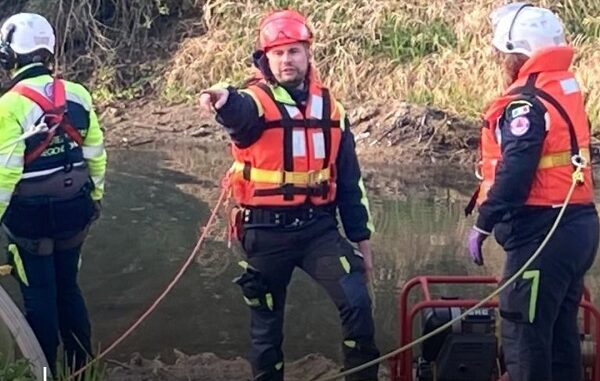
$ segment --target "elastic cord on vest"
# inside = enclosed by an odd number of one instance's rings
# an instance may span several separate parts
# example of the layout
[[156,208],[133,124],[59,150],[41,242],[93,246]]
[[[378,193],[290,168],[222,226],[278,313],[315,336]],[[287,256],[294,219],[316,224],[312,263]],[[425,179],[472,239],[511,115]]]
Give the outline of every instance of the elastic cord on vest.
[[450,328],[465,317],[481,307],[498,295],[505,289],[511,285],[521,276],[540,254],[547,244],[553,235],[559,224],[569,203],[575,189],[578,185],[583,177],[583,169],[587,163],[584,160],[583,164],[577,166],[572,175],[572,183],[559,212],[550,230],[540,245],[534,253],[519,270],[504,283],[490,294],[475,305],[453,319],[429,333],[416,339],[410,343],[369,362],[336,374],[331,376],[319,378],[315,381],[330,381],[339,379],[358,372],[382,362],[407,350]]

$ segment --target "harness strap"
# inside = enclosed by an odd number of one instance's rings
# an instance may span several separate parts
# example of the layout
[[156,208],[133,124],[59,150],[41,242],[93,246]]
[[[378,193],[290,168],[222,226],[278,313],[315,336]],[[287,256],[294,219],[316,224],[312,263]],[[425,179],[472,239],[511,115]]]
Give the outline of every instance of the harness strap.
[[40,156],[47,148],[50,144],[58,129],[60,130],[81,147],[83,144],[83,138],[77,129],[73,127],[66,114],[66,93],[63,81],[57,78],[53,78],[52,87],[52,101],[34,89],[23,84],[17,84],[11,90],[29,99],[35,103],[41,108],[45,115],[45,119],[50,128],[46,135],[45,139],[25,155],[25,164],[29,164]]

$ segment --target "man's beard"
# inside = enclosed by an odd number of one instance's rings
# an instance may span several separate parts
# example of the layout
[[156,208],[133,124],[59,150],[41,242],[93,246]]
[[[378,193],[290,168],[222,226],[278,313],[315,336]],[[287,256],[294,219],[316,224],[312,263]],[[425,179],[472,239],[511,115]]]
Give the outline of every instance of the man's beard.
[[281,85],[290,88],[296,88],[303,84],[306,78],[306,73],[301,73],[296,67],[295,69],[297,74],[294,78],[290,79],[283,79],[278,81]]
[[296,78],[289,80],[283,80],[278,82],[283,86],[291,88],[295,88],[300,86],[304,81],[304,77],[302,76],[297,76]]

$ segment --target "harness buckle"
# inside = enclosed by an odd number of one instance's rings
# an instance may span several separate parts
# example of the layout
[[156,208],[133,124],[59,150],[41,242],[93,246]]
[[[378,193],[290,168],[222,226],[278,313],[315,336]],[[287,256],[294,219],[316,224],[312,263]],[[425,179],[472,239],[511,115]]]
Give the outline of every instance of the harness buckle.
[[579,153],[572,156],[571,159],[572,164],[575,166],[575,170],[572,175],[574,181],[579,185],[584,184],[585,180],[583,169],[587,166],[588,162],[580,150]]
[[571,157],[571,161],[574,166],[582,169],[586,167],[588,163],[586,158],[581,153],[576,154]]
[[307,185],[311,185],[316,186],[314,185],[319,185],[329,180],[329,176],[325,170],[313,170],[308,172]]
[[285,217],[283,213],[276,213],[278,212],[274,213],[274,221],[273,221],[275,225],[280,225],[284,224],[284,217]]

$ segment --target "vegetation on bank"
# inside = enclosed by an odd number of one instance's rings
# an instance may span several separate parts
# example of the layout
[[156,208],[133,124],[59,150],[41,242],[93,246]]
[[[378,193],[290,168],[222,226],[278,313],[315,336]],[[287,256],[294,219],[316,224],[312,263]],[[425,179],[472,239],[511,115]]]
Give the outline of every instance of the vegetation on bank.
[[[504,1],[474,0],[341,0],[331,1],[309,0],[234,1],[222,0],[208,0],[203,8],[203,17],[207,30],[207,34],[185,40],[173,57],[166,78],[167,87],[180,87],[191,95],[210,83],[227,78],[233,81],[239,80],[247,74],[248,58],[254,46],[258,22],[265,11],[277,7],[294,7],[308,15],[316,35],[315,54],[321,72],[326,80],[343,99],[359,101],[372,100],[406,100],[413,103],[428,104],[469,116],[477,116],[489,99],[500,90],[500,72],[491,60],[489,12]],[[545,0],[536,3],[550,7],[560,14],[570,32],[569,38],[577,48],[577,59],[575,67],[588,95],[588,108],[594,121],[600,121],[600,5],[597,0]]]
[[57,47],[58,69],[67,76],[84,81],[93,91],[99,101],[125,100],[157,93],[161,82],[161,70],[177,47],[177,43],[191,34],[202,34],[202,23],[200,18],[203,2],[196,0],[0,0],[0,19],[4,20],[8,16],[17,12],[35,12],[46,16],[55,27],[57,38]]
[[[98,99],[106,101],[132,98],[152,94],[169,101],[191,100],[204,87],[225,79],[236,83],[248,75],[259,20],[264,13],[273,8],[292,7],[306,13],[316,34],[315,57],[325,81],[346,101],[377,101],[404,100],[415,103],[432,105],[468,116],[478,116],[486,102],[500,90],[500,73],[491,59],[489,12],[503,0],[260,0],[243,1],[227,0],[10,0],[10,6],[0,7],[0,12],[37,11],[49,17],[57,26],[61,69],[87,81]],[[535,3],[553,8],[565,21],[570,39],[577,49],[575,68],[588,96],[588,108],[594,122],[600,122],[600,45],[600,2],[593,0],[540,0]]]
[[[35,381],[40,378],[32,373],[30,365],[25,359],[19,359],[15,360],[8,358],[1,353],[0,354],[0,380],[5,381]],[[74,380],[79,381],[103,381],[106,377],[106,368],[104,364],[94,363],[79,376]],[[57,381],[72,381],[68,372],[65,370],[58,373]]]
[[21,359],[16,361],[8,361],[0,352],[0,380],[7,381],[35,381],[36,379],[32,374],[29,365],[26,361]]

